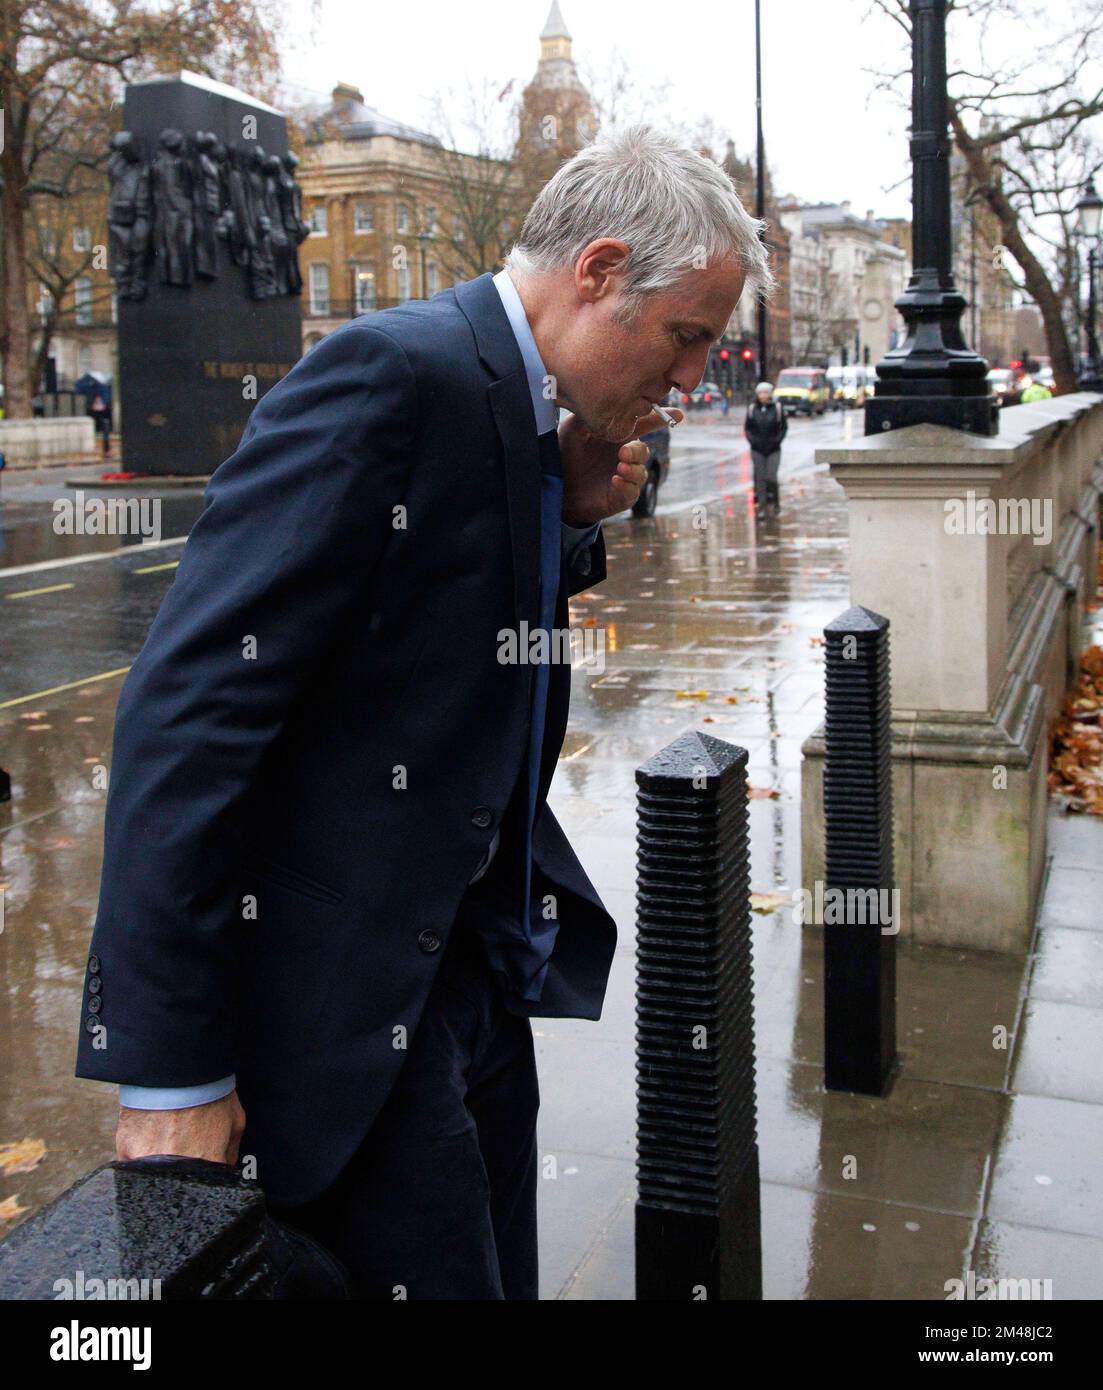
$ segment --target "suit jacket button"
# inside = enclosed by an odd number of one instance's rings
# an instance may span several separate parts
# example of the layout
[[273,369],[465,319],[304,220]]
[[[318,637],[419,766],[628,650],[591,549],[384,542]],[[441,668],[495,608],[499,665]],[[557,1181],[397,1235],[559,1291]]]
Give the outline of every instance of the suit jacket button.
[[86,1031],[95,1032],[102,1026],[99,1019],[94,1015],[90,1015],[86,1017],[85,1024]]
[[88,1000],[87,1007],[90,1014],[98,1014],[102,1008],[102,999],[95,995]]
[[430,954],[435,952],[440,949],[442,942],[441,938],[437,932],[428,929],[420,932],[417,939],[419,947],[423,952]]
[[87,986],[89,992],[93,995],[98,995],[102,989],[102,979],[97,976],[91,976],[88,981]]
[[493,812],[489,809],[485,807],[478,807],[472,812],[471,819],[472,824],[478,828],[483,829],[487,828],[493,823],[494,817]]
[[99,957],[95,955],[91,955],[88,960],[88,970],[91,974],[95,975],[100,973],[101,966]]

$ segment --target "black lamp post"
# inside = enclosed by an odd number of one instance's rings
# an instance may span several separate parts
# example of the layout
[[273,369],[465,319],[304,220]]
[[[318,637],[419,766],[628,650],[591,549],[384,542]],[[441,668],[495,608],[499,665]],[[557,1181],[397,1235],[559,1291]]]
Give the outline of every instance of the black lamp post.
[[1103,392],[1103,376],[1101,368],[1096,323],[1097,317],[1095,275],[1096,249],[1099,235],[1103,203],[1096,191],[1093,182],[1089,180],[1076,207],[1078,218],[1078,234],[1088,242],[1088,292],[1086,333],[1087,339],[1087,366],[1080,374],[1079,385],[1082,390]]
[[[765,161],[763,127],[760,1],[755,0],[756,105],[756,218],[763,219],[765,215]],[[768,365],[767,312],[765,301],[759,298],[757,319],[758,333],[758,381],[765,381],[769,379]]]
[[996,403],[987,383],[988,363],[963,340],[960,320],[966,301],[956,287],[951,269],[951,213],[945,31],[947,0],[910,0],[912,56],[913,272],[906,291],[895,303],[906,323],[906,339],[878,363],[876,395],[865,404],[865,434],[921,423],[935,423],[983,435],[995,435],[999,429]]
[[426,255],[427,245],[431,237],[431,230],[424,229],[415,234],[420,247],[421,281],[422,299],[428,299]]

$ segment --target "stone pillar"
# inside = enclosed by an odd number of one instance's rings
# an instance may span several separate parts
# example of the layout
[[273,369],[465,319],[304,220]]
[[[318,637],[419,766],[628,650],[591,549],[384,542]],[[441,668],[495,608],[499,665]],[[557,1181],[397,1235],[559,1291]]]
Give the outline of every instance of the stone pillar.
[[[996,438],[933,425],[915,425],[816,451],[847,495],[850,530],[851,602],[887,616],[893,633],[893,780],[896,814],[895,853],[904,934],[925,942],[1009,951],[1026,950],[1044,861],[1048,734],[1077,661],[1083,598],[1094,589],[1103,442],[1103,401],[1095,394],[1080,393],[1033,405],[1005,408]],[[823,878],[822,730],[807,739],[802,776],[803,886]]]

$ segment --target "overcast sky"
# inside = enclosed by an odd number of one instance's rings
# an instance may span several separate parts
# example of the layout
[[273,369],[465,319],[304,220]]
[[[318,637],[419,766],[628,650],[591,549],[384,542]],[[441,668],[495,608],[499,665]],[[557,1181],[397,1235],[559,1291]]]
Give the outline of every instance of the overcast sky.
[[[855,214],[872,207],[879,216],[910,215],[906,110],[879,93],[863,68],[902,65],[899,28],[880,17],[867,20],[867,0],[762,0],[764,113],[767,153],[779,192],[792,192],[807,201],[851,201]],[[338,80],[358,85],[367,103],[394,118],[422,127],[429,123],[432,95],[484,77],[503,87],[513,77],[515,96],[534,74],[550,0],[413,0],[408,4],[365,4],[363,0],[319,0],[320,22],[310,31],[307,0],[290,0],[293,21],[285,41],[285,77],[300,88],[326,95]],[[602,69],[614,49],[624,54],[644,99],[667,84],[656,123],[668,112],[690,127],[704,116],[733,137],[741,155],[753,154],[755,134],[754,0],[735,0],[709,5],[673,6],[650,0],[559,0],[580,69]]]

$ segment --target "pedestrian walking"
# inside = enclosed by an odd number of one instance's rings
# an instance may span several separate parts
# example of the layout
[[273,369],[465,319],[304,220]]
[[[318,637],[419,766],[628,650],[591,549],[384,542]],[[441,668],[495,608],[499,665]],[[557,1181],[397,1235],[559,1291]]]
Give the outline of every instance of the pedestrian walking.
[[105,460],[110,454],[111,416],[110,411],[101,393],[97,393],[88,407],[88,412],[92,417],[96,431],[101,435],[103,456]]
[[768,507],[776,517],[780,512],[778,475],[781,456],[781,444],[787,432],[787,421],[782,406],[773,399],[773,384],[763,381],[755,387],[755,398],[748,409],[744,427],[752,456],[756,516],[764,515]]

